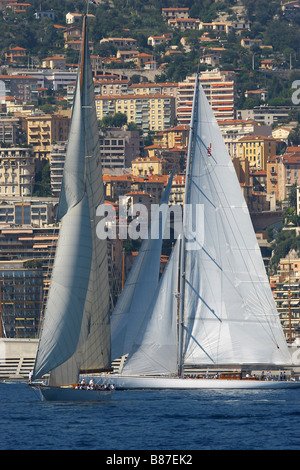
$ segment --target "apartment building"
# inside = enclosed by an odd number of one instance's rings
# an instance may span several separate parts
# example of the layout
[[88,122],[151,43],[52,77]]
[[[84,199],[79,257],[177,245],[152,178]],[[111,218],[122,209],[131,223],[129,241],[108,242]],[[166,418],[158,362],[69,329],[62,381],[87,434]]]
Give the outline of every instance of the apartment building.
[[172,205],[172,204],[177,205],[177,204],[183,206],[184,202],[185,188],[185,174],[176,174],[178,175],[174,175],[170,195],[169,204]]
[[[218,120],[235,119],[235,79],[234,74],[217,70],[200,73],[200,82],[216,118]],[[195,75],[187,77],[185,81],[179,83],[177,99],[177,120],[179,125],[188,125],[190,121],[195,81]]]
[[[22,226],[8,227],[4,225],[0,226],[0,261],[5,262],[13,261],[18,262],[26,262],[27,267],[31,266],[42,271],[43,297],[43,307],[45,304],[50,283],[52,269],[58,237],[59,229],[59,225],[45,225],[41,227],[35,227],[25,224]],[[31,303],[31,299],[26,295],[25,302]],[[40,315],[43,309],[40,308]]]
[[[26,115],[31,114],[36,111],[35,110],[35,105],[31,104],[23,104],[19,101],[21,100],[16,99],[12,96],[13,97],[6,97],[5,100],[5,105],[6,113],[7,115],[12,114],[20,116],[21,115]],[[26,141],[26,136],[25,138],[25,143]]]
[[296,252],[293,250],[284,258],[280,259],[279,269],[276,275],[272,276],[270,280],[272,291],[283,329],[286,339],[289,343],[294,341],[300,335],[300,260]]
[[254,136],[258,136],[258,135],[267,137],[271,136],[272,131],[272,127],[256,121],[252,120],[245,120],[230,119],[226,120],[222,120],[218,121],[219,126],[226,146],[229,153],[231,157],[239,157],[239,152],[238,148],[240,139],[249,135]]
[[66,141],[62,142],[57,142],[51,146],[50,155],[50,175],[51,189],[53,197],[59,197],[61,189],[65,160],[67,149],[67,142]]
[[173,170],[177,174],[181,173],[185,171],[187,152],[187,147],[181,147],[177,146],[173,147],[169,147],[163,146],[159,144],[154,144],[145,148],[145,153],[147,157],[154,158],[160,158],[164,163],[164,174],[170,174]]
[[99,80],[95,80],[94,82],[95,94],[98,95],[115,95],[128,94],[128,90],[130,82],[130,80],[113,80],[101,79]]
[[99,95],[95,97],[97,118],[101,120],[104,116],[111,115],[119,112],[127,115],[128,122],[134,122],[139,125],[140,125],[144,132],[153,131],[159,131],[174,125],[175,119],[175,97],[160,95],[152,94],[154,95],[132,95],[112,96],[108,97]]
[[137,50],[137,40],[132,38],[124,38],[111,37],[107,38],[104,38],[100,40],[100,44],[105,44],[107,43],[116,47],[128,50]]
[[24,144],[26,141],[26,136],[22,129],[22,125],[20,117],[8,116],[0,116],[0,142],[5,145],[11,145]]
[[67,116],[55,114],[50,115],[44,114],[25,117],[25,122],[27,133],[27,141],[28,145],[32,146],[35,158],[39,161],[45,159],[50,160],[51,144],[52,146],[53,141],[67,141],[69,132],[70,120]]
[[177,109],[177,103],[178,83],[174,83],[170,82],[166,83],[165,82],[161,83],[146,83],[130,84],[128,87],[128,94],[140,95],[141,94],[159,94],[167,96],[171,96],[175,98],[175,106]]
[[253,109],[238,110],[236,115],[237,119],[252,119],[259,122],[262,122],[267,125],[272,125],[279,120],[288,118],[289,113],[293,108],[292,106],[288,107],[289,106],[282,107],[274,106],[262,105],[253,108]]
[[42,60],[42,68],[58,69],[62,70],[66,70],[66,61],[65,57],[59,56],[54,56],[50,57],[47,57]]
[[0,75],[0,81],[2,85],[1,90],[2,95],[2,88],[4,88],[5,92],[4,96],[13,96],[18,99],[23,103],[38,103],[38,81],[36,77],[29,75],[23,75]]
[[171,7],[167,8],[162,8],[162,16],[166,19],[187,18],[189,17],[189,8],[184,8]]
[[152,202],[157,204],[160,202],[164,189],[169,177],[168,175],[159,175],[137,176],[133,176],[132,174],[128,174],[117,176],[109,175],[104,173],[103,177],[105,190],[105,195],[106,199],[115,202],[119,202],[119,197],[134,191],[138,191],[144,193],[148,193],[152,198]]
[[276,195],[276,200],[283,201],[288,195],[291,187],[295,184],[299,184],[300,180],[300,152],[297,148],[293,149],[288,147],[285,155],[278,156],[274,156],[268,160],[267,167],[267,193]]
[[43,198],[23,198],[17,197],[13,199],[2,199],[2,203],[0,203],[0,226],[29,225],[37,227],[41,227],[46,224],[52,224],[55,220],[55,207],[59,200]]
[[216,21],[211,23],[200,22],[199,25],[199,29],[201,30],[203,29],[216,32],[218,33],[222,33],[229,34],[233,29],[232,24],[228,22]]
[[[95,78],[94,81],[94,85],[95,95],[104,95],[113,96],[117,95],[128,94],[129,90],[130,80],[128,79],[103,78],[99,79]],[[74,82],[67,85],[67,101],[72,104],[75,90],[75,82]]]
[[34,184],[35,170],[34,155],[31,148],[10,147],[8,148],[0,148],[0,195],[7,197],[23,197],[32,195]]
[[271,156],[276,155],[277,140],[271,137],[267,137],[259,135],[250,135],[241,138],[238,142],[238,157],[248,159],[250,164],[250,168],[254,168],[257,170],[261,169],[266,170],[267,168],[267,162]]
[[144,158],[140,157],[135,159],[131,161],[132,172],[133,176],[142,176],[157,175],[161,175],[165,174],[166,170],[166,164],[165,160],[158,157],[153,156],[149,156]]
[[0,329],[1,337],[10,338],[36,338],[38,334],[42,310],[43,294],[43,272],[41,268],[26,261],[0,261],[1,305],[1,318]]
[[129,168],[133,159],[137,158],[141,152],[142,142],[138,131],[127,131],[117,128],[111,128],[105,131],[104,135],[100,136],[99,145],[100,143],[100,151],[102,167],[104,171],[111,170]]
[[175,18],[173,19],[168,19],[168,25],[173,29],[179,29],[180,31],[184,31],[188,29],[191,29],[198,30],[200,25],[200,19],[190,18]]
[[188,144],[189,134],[189,125],[179,125],[165,130],[161,132],[156,134],[153,139],[154,139],[154,144],[158,144],[163,147],[170,148],[187,148]]

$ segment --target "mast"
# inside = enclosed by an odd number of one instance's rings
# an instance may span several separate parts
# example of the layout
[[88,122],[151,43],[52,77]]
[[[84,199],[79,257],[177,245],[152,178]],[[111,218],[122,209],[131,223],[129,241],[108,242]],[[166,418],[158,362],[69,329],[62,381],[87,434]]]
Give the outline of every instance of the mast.
[[291,278],[291,267],[290,258],[289,260],[289,268],[288,287],[288,303],[289,321],[289,344],[293,343],[292,342],[291,323],[291,284],[290,280],[291,282],[290,276]]
[[190,178],[192,158],[193,148],[195,114],[197,109],[199,82],[199,75],[197,72],[195,79],[195,83],[193,101],[191,119],[190,125],[188,149],[186,169],[185,194],[184,198],[183,219],[183,229],[179,269],[180,273],[180,294],[179,317],[178,347],[178,375],[182,377],[183,367],[183,332],[184,320],[183,316],[184,304],[184,295],[185,273],[185,233],[187,225],[186,216],[186,206],[189,201],[189,196]]
[[125,266],[125,250],[123,247],[122,260],[122,292],[124,288],[124,278],[125,272],[124,274]]

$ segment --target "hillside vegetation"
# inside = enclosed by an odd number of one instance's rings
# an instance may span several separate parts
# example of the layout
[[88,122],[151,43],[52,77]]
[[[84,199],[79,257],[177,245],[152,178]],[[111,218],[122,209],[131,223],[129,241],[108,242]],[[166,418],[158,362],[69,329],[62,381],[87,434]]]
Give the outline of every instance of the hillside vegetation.
[[[300,77],[299,72],[294,72],[288,79],[277,73],[258,71],[260,60],[271,57],[275,61],[277,69],[289,69],[291,63],[294,70],[300,69],[300,12],[291,18],[283,14],[280,0],[242,0],[238,1],[228,0],[217,2],[210,0],[105,0],[97,6],[89,2],[89,12],[96,17],[89,22],[90,38],[95,44],[94,53],[103,57],[113,55],[116,51],[106,45],[100,45],[100,40],[105,37],[132,37],[137,40],[139,51],[153,54],[158,65],[164,64],[164,73],[157,76],[158,81],[179,81],[199,69],[199,59],[211,47],[224,47],[219,66],[222,70],[235,70],[237,79],[238,108],[250,108],[261,103],[258,98],[244,98],[245,90],[267,87],[269,92],[268,105],[282,105],[291,104],[291,83]],[[3,60],[5,51],[12,47],[21,46],[28,50],[27,63],[39,65],[41,60],[45,57],[58,54],[65,54],[69,63],[76,63],[79,54],[64,48],[63,29],[54,28],[54,25],[66,26],[66,13],[71,12],[86,12],[86,0],[66,0],[62,2],[58,0],[30,0],[32,6],[22,14],[15,14],[6,10],[0,16],[0,28],[1,40],[0,53]],[[208,33],[212,40],[203,51],[198,38],[203,34],[203,30],[172,31],[173,35],[171,45],[176,46],[183,54],[174,56],[165,54],[166,44],[153,48],[146,43],[149,35],[159,35],[171,31],[166,20],[162,17],[162,7],[189,7],[189,16],[207,22],[225,18],[229,21],[237,19],[241,13],[245,21],[251,21],[251,30],[236,34],[232,32],[228,34],[212,32]],[[253,47],[249,50],[241,46],[242,37],[261,39],[264,45],[273,47],[269,48]],[[48,19],[36,20],[33,13],[40,9],[55,11],[55,22]],[[190,47],[188,52],[184,50],[180,40],[186,37]],[[200,64],[200,71],[210,67],[205,64]]]

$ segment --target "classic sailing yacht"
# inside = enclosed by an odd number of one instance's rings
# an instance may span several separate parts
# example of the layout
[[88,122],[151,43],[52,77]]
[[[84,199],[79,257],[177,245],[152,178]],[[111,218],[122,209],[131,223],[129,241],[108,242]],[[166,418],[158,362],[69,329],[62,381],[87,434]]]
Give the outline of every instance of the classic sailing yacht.
[[[113,381],[118,389],[137,389],[262,388],[270,388],[300,386],[300,382],[250,379],[244,377],[244,370],[280,368],[291,364],[291,358],[283,332],[247,207],[230,157],[225,146],[219,127],[196,74],[186,173],[185,200],[183,219],[183,235],[177,241],[161,280],[143,317],[142,323],[127,346],[117,350],[122,342],[120,335],[112,337],[112,349],[128,356],[122,372],[113,376]],[[223,370],[231,371],[230,375],[221,374],[214,379],[206,378],[204,373],[201,378],[195,379],[186,378],[185,370],[205,370],[214,374]],[[143,311],[143,287],[140,283],[139,290],[140,307]],[[123,296],[127,295],[126,283]],[[105,376],[102,381],[111,379]],[[118,308],[118,317],[122,313]],[[131,329],[132,323],[126,326]]]
[[96,237],[96,211],[98,206],[104,203],[104,194],[99,147],[99,134],[96,116],[93,82],[89,54],[86,16],[83,25],[81,58],[77,78],[61,194],[58,217],[61,221],[61,226],[40,340],[32,380],[35,380],[50,372],[49,385],[40,387],[43,398],[50,400],[87,400],[104,399],[107,394],[101,391],[75,390],[71,384],[78,382],[80,373],[92,374],[109,369],[111,364],[110,335],[109,290],[107,254],[107,242]]

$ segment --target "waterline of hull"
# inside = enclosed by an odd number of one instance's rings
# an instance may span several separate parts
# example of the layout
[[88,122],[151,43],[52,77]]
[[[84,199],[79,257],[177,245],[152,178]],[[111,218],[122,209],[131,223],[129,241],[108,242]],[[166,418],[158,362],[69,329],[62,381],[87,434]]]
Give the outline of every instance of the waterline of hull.
[[101,383],[113,383],[116,389],[121,390],[131,389],[135,390],[152,389],[181,389],[185,390],[198,389],[270,389],[293,388],[300,388],[300,381],[259,380],[254,380],[244,379],[240,380],[220,379],[195,379],[172,377],[144,377],[124,376],[112,374],[112,375],[102,377]]
[[110,400],[111,396],[111,391],[85,390],[70,388],[59,387],[41,386],[33,386],[33,389],[38,390],[40,394],[42,401],[102,401],[106,401]]

